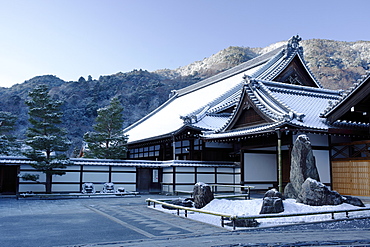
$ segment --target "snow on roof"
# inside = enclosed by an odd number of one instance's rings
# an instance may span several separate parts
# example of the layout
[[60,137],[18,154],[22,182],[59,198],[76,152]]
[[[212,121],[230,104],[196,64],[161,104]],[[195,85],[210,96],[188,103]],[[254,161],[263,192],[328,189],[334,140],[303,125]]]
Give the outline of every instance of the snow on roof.
[[123,131],[129,136],[129,143],[158,136],[169,135],[184,126],[184,122],[180,117],[188,114],[198,109],[207,105],[208,103],[213,101],[221,95],[237,85],[242,83],[244,74],[251,75],[261,67],[258,66],[246,71],[242,71],[245,73],[236,74],[223,80],[219,80],[214,83],[210,83],[201,87],[191,91],[184,91],[180,94],[176,94],[164,104],[148,115]]
[[[249,96],[260,111],[273,121],[274,126],[266,125],[256,127],[255,131],[264,131],[275,126],[279,123],[288,121],[292,124],[311,128],[324,129],[328,127],[323,119],[319,118],[320,113],[327,108],[330,100],[338,100],[339,96],[335,93],[321,88],[318,82],[312,76],[313,80],[319,88],[298,86],[281,83],[270,82],[266,80],[272,80],[287,67],[294,57],[298,56],[304,65],[302,48],[298,44],[300,37],[296,36],[289,40],[288,44],[253,59],[224,72],[177,91],[167,102],[139,121],[124,130],[129,137],[129,143],[136,142],[153,138],[168,137],[185,126],[191,126],[209,133],[209,131],[220,132],[227,127],[234,115],[236,107],[240,102],[246,78],[254,77],[253,82],[257,82],[257,87],[245,88]],[[234,107],[234,113],[221,112]],[[315,102],[315,107],[312,107],[312,102]],[[247,132],[253,130],[248,128]]]
[[[72,158],[71,161],[76,165],[109,166],[122,166],[129,167],[127,166],[136,167],[149,167],[153,168],[166,167],[178,166],[193,167],[236,167],[240,164],[235,162],[211,161],[199,161],[179,160],[161,161],[139,160],[124,160],[102,159],[74,158]],[[27,165],[33,162],[30,158],[22,157],[0,156],[0,164],[11,165]]]
[[330,105],[332,101],[338,100],[341,96],[339,91],[317,88],[294,85],[291,85],[283,83],[274,83],[270,82],[265,84],[271,92],[271,96],[274,97],[285,104],[289,108],[294,112],[303,114],[301,117],[297,116],[290,120],[290,122],[296,125],[308,128],[315,129],[328,129],[328,125],[324,119],[320,118],[320,113],[324,110]]
[[[204,132],[203,138],[208,139],[228,138],[246,135],[259,134],[273,131],[277,128],[287,124],[307,129],[318,130],[327,130],[330,126],[324,119],[320,118],[320,113],[330,105],[332,101],[338,100],[341,96],[339,91],[297,85],[293,85],[285,83],[257,80],[253,79],[246,82],[245,89],[249,97],[256,107],[273,122],[243,128],[225,131],[228,125],[224,125],[225,129]],[[225,122],[232,120],[231,115]],[[242,102],[237,103],[241,104]]]

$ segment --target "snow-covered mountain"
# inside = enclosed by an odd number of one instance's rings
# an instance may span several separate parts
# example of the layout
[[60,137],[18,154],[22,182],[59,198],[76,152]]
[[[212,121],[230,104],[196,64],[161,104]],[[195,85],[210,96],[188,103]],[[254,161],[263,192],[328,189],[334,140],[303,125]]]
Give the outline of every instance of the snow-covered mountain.
[[[344,89],[349,87],[369,69],[370,59],[370,41],[364,41],[350,42],[316,39],[301,41],[304,50],[305,59],[313,72],[320,81],[324,87],[335,89]],[[203,79],[235,66],[259,55],[270,51],[284,45],[288,41],[281,41],[262,48],[238,47],[233,46],[220,51],[200,61],[196,61],[188,65],[172,70],[167,69],[155,71],[157,73],[166,77],[173,79],[180,77],[195,76]]]

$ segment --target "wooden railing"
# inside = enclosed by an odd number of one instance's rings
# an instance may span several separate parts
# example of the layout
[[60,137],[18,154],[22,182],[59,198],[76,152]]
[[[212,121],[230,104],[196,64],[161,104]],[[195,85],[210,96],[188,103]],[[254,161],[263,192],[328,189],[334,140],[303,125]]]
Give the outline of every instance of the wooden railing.
[[[209,184],[210,187],[211,185],[211,190],[213,194],[214,192],[214,198],[220,199],[221,198],[243,197],[246,199],[250,199],[250,189],[252,189],[255,187],[253,186],[247,186],[235,185],[215,184]],[[234,194],[216,194],[219,192],[224,192],[222,191],[218,191],[217,188],[218,187],[226,187],[233,188],[234,190]],[[176,190],[175,193],[175,195],[184,194],[189,194],[191,198],[192,196],[193,198],[193,191],[181,190]],[[235,194],[235,188],[243,188],[248,190],[244,193]]]
[[205,210],[186,207],[175,205],[158,200],[148,198],[146,201],[149,207],[152,202],[155,209],[156,204],[160,204],[177,209],[177,215],[180,216],[180,210],[184,210],[185,217],[189,216],[188,215],[188,211],[196,212],[221,217],[221,226],[224,227],[226,220],[232,222],[233,230],[237,229],[236,228],[236,220],[241,219],[259,219],[291,217],[303,216],[316,215],[327,214],[331,214],[331,218],[334,219],[334,214],[339,213],[346,213],[346,217],[349,218],[349,212],[354,212],[365,211],[370,210],[370,208],[349,209],[337,210],[320,211],[303,213],[283,214],[266,214],[260,215],[240,216],[228,214],[213,212]]

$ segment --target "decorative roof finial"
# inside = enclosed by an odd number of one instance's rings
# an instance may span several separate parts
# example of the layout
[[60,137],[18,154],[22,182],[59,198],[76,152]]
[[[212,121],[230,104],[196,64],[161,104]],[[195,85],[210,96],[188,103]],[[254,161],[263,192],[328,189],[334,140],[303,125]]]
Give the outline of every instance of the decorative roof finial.
[[290,39],[288,42],[288,49],[293,48],[293,49],[297,49],[299,46],[299,42],[302,40],[300,36],[299,35],[295,35],[297,36],[294,36],[291,38]]
[[300,52],[303,57],[303,49],[300,45],[299,42],[302,40],[300,36],[298,35],[296,35],[289,39],[287,46],[286,57],[286,58],[290,56],[292,53],[298,50],[299,54]]

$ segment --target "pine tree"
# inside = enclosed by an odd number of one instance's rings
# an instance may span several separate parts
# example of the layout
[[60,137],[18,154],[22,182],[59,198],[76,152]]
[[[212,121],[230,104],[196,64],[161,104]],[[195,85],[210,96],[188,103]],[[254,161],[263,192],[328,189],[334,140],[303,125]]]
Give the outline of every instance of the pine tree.
[[46,193],[51,193],[52,189],[52,175],[63,175],[66,173],[62,169],[73,163],[67,158],[65,152],[68,150],[71,143],[66,137],[66,132],[58,126],[62,121],[62,114],[59,108],[63,102],[50,99],[48,92],[48,87],[45,85],[38,85],[29,94],[31,99],[26,101],[26,104],[29,108],[29,121],[33,127],[29,127],[26,134],[27,136],[26,143],[31,149],[24,154],[34,161],[31,165],[36,169],[42,171],[46,176],[46,181],[45,185],[46,189]]
[[16,138],[11,134],[11,132],[14,128],[15,123],[17,119],[18,118],[14,115],[8,112],[2,111],[0,111],[0,154],[3,155],[15,155],[19,154],[20,145],[16,142]]
[[107,159],[125,159],[127,151],[126,145],[127,141],[127,136],[122,133],[123,121],[123,114],[122,116],[123,107],[118,98],[114,97],[108,106],[103,108],[98,109],[98,115],[96,119],[95,118],[96,123],[93,127],[96,132],[87,132],[84,136],[84,141],[86,142],[88,149],[84,155],[84,157],[100,158]]

